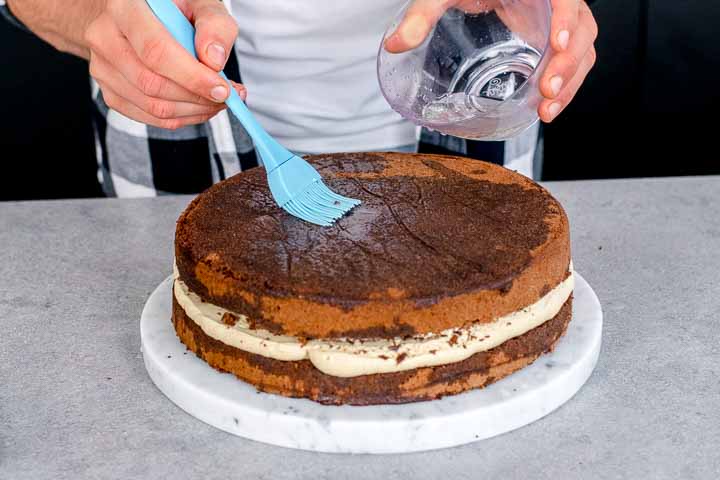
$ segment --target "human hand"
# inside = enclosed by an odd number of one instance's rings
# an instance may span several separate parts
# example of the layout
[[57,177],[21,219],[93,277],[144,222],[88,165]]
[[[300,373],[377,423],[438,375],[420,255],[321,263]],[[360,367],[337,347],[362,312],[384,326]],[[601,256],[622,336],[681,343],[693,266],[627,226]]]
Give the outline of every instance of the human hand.
[[[538,108],[538,115],[544,122],[552,122],[574,97],[597,59],[594,44],[598,32],[598,28],[590,9],[584,0],[551,0],[553,10],[550,43],[552,50],[547,67],[539,83],[540,91],[544,98]],[[513,14],[512,9],[504,7],[503,2],[496,0],[413,0],[398,28],[386,40],[385,47],[389,53],[399,53],[415,48],[421,44],[432,30],[435,24],[449,8],[457,8],[469,13],[481,13],[493,10],[508,27],[527,32],[527,41],[533,44],[533,25],[516,25],[527,20]],[[526,3],[538,0],[516,0]]]
[[[109,107],[134,120],[165,129],[174,129],[207,121],[226,107],[224,102],[229,95],[228,83],[217,74],[224,67],[238,30],[236,23],[218,0],[173,0],[196,28],[195,45],[200,61],[196,59],[174,40],[143,0],[108,0],[105,9],[87,28],[84,37],[90,52],[90,74],[98,82]],[[247,92],[243,86],[233,82],[233,87],[244,100]]]

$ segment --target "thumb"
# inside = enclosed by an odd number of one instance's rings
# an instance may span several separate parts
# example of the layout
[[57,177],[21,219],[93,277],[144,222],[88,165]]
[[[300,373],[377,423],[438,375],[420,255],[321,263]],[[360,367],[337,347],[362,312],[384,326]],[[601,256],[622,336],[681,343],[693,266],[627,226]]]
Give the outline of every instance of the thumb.
[[236,22],[219,0],[187,0],[187,12],[196,29],[195,48],[201,62],[216,71],[222,70],[226,63],[233,44],[238,34],[238,27]]

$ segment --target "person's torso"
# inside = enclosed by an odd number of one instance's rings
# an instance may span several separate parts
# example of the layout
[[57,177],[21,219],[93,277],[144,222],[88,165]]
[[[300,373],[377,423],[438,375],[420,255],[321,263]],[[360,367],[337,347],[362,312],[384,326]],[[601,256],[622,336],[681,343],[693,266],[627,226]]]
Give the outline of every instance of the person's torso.
[[[392,150],[416,141],[416,128],[391,110],[380,93],[375,74],[376,56],[384,29],[399,7],[400,0],[339,1],[334,4],[311,0],[295,2],[234,0],[224,0],[239,20],[241,32],[237,44],[240,72],[249,89],[249,104],[268,130],[291,149],[302,152]],[[99,178],[106,193],[111,196],[149,196],[167,193],[198,193],[213,183],[259,164],[251,140],[233,116],[225,110],[208,122],[172,131],[144,125],[108,108],[97,85],[93,81],[94,115]],[[533,170],[538,130],[537,126],[508,142],[471,142],[425,130],[420,145],[421,151],[464,155],[506,165],[530,176]],[[235,80],[239,77],[236,62],[228,66],[228,75]]]
[[417,129],[391,109],[380,92],[376,77],[376,57],[383,33],[402,4],[402,0],[338,0],[331,2],[320,0],[287,1],[283,0],[230,0],[232,11],[239,25],[239,36],[236,47],[243,83],[248,87],[248,105],[268,131],[291,150],[313,153],[390,148],[415,142]]

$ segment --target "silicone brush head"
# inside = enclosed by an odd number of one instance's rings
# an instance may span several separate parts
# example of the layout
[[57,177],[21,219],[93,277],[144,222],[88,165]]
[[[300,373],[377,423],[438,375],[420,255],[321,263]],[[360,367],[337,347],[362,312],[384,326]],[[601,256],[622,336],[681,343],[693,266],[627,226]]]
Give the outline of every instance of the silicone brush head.
[[312,183],[302,192],[296,195],[282,207],[287,211],[287,212],[306,221],[323,226],[329,226],[349,212],[353,208],[361,203],[359,200],[348,198],[337,194],[328,188],[320,179]]

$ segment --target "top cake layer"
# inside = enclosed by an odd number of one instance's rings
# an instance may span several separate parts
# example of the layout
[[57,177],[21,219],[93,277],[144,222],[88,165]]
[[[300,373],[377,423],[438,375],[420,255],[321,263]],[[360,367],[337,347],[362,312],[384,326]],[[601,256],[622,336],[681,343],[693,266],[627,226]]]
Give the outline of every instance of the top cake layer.
[[246,316],[256,326],[274,333],[304,338],[388,338],[433,332],[489,321],[531,305],[566,277],[570,260],[568,222],[561,206],[546,190],[524,177],[499,166],[457,157],[384,153],[318,155],[309,159],[333,191],[362,200],[362,204],[331,227],[319,227],[296,219],[277,207],[271,199],[263,168],[246,171],[216,185],[195,199],[179,219],[176,234],[176,261],[180,277],[200,298]]

